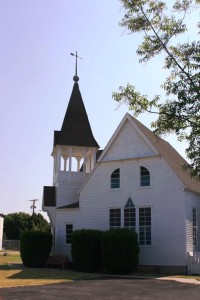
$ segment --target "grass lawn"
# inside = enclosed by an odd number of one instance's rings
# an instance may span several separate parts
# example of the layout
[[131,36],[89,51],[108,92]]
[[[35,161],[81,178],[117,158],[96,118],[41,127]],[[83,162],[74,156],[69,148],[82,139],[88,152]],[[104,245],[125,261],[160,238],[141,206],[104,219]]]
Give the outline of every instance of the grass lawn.
[[[19,252],[9,251],[8,252],[9,255],[5,256],[3,254],[5,253],[0,251],[0,288],[15,287],[19,286],[40,285],[55,283],[72,281],[79,280],[86,280],[97,279],[102,276],[98,274],[94,274],[77,272],[70,270],[57,269],[35,268],[27,268],[23,267]],[[132,276],[143,276],[151,278],[156,278],[165,276],[168,277],[167,275],[157,274],[136,273],[132,273]],[[200,281],[200,276],[195,276],[178,275],[169,277],[174,277],[194,279]]]
[[56,269],[36,268],[24,268],[21,263],[21,259],[19,253],[7,251],[10,255],[4,257],[2,252],[0,252],[0,288],[11,287],[23,286],[34,285],[39,285],[55,283],[71,281],[78,280],[86,280],[98,278],[101,276],[97,274],[82,273],[69,270]]

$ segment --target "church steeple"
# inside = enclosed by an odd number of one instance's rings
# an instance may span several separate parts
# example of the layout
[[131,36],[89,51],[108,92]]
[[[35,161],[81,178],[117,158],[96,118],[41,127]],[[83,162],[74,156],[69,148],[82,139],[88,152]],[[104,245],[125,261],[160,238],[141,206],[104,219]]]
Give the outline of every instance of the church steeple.
[[73,88],[69,103],[67,109],[63,122],[62,126],[61,131],[55,133],[55,138],[54,145],[67,145],[76,146],[95,147],[100,148],[96,141],[92,133],[92,132],[85,107],[82,98],[79,88],[78,82],[75,82]]
[[[60,131],[54,131],[54,148],[52,154],[54,158],[54,174],[56,175],[58,171],[74,171],[73,167],[75,162],[77,162],[76,172],[84,172],[89,173],[93,168],[96,161],[96,153],[99,147],[99,146],[94,137],[91,128],[85,107],[82,98],[79,88],[78,82],[79,78],[77,74],[77,60],[78,56],[76,51],[76,55],[72,54],[76,57],[75,76],[73,77],[74,83],[73,89],[71,95],[65,115],[62,126]],[[62,170],[62,158],[64,161],[64,166]]]

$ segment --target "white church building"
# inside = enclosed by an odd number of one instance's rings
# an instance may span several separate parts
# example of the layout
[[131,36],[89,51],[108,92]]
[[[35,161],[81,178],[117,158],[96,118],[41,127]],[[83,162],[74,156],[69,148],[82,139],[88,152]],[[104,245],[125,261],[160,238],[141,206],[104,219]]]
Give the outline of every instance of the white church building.
[[54,240],[54,252],[66,255],[71,259],[71,238],[73,230],[82,229],[98,229],[103,231],[112,228],[126,227],[137,232],[140,246],[139,265],[151,269],[165,271],[170,270],[185,273],[187,264],[187,253],[191,251],[200,251],[200,184],[189,176],[182,168],[186,162],[169,143],[157,136],[136,119],[127,113],[113,134],[104,150],[99,150],[99,146],[93,135],[79,88],[78,78],[76,74],[72,92],[61,129],[54,132],[54,142],[52,155],[54,161],[53,186],[44,186],[43,195],[43,210],[47,212],[50,219]]

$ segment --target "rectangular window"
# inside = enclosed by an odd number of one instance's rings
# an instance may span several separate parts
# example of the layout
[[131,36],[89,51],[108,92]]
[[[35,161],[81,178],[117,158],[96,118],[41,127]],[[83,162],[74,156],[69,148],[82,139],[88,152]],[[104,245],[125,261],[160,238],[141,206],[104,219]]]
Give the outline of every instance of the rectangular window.
[[193,245],[195,246],[197,243],[197,212],[195,208],[194,207],[192,211],[193,223]]
[[151,245],[151,208],[149,207],[145,207],[147,208],[139,208],[139,237],[140,245]]
[[74,224],[66,224],[66,244],[71,244],[72,239],[73,225]]
[[110,229],[115,228],[120,228],[121,226],[121,209],[110,209]]

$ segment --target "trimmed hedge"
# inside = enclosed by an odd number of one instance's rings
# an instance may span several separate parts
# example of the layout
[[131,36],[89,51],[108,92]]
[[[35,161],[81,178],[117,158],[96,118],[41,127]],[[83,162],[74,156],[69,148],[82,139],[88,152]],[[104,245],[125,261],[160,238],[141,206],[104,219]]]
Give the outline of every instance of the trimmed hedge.
[[104,270],[109,273],[116,274],[127,274],[132,272],[138,263],[139,249],[137,233],[124,228],[117,229],[113,229],[102,233],[102,255]]
[[52,237],[51,233],[47,232],[37,231],[26,231],[21,233],[20,240],[20,253],[23,264],[28,267],[44,267],[47,259],[49,257],[52,245]]
[[73,268],[78,271],[91,272],[96,272],[100,269],[102,268],[101,251],[101,240],[102,232],[98,230],[87,229],[80,229],[82,230],[77,230],[73,232],[72,237],[72,252],[73,264]]

